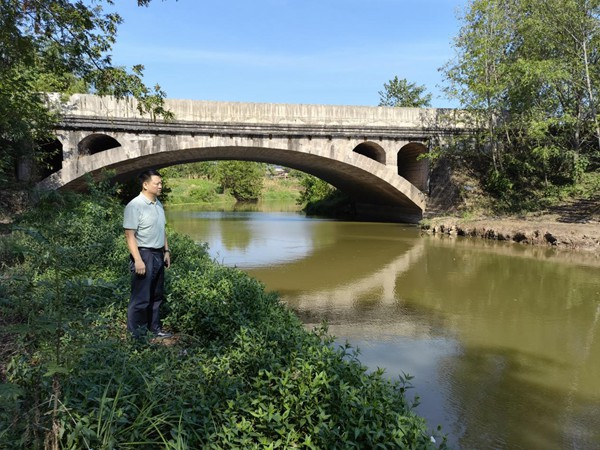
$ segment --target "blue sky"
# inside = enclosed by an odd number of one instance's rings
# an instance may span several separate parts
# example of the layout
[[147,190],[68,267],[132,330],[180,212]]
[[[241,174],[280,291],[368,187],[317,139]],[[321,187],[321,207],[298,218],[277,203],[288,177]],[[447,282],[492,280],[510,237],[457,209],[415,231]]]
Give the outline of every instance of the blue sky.
[[146,84],[160,84],[170,98],[247,102],[355,105],[376,106],[384,83],[397,76],[427,87],[433,95],[432,105],[438,107],[456,106],[441,94],[443,79],[438,69],[453,57],[452,40],[460,30],[457,15],[466,0],[168,0],[155,0],[146,8],[138,8],[134,0],[119,0],[115,7],[123,18],[112,54],[114,63],[120,65],[144,64]]

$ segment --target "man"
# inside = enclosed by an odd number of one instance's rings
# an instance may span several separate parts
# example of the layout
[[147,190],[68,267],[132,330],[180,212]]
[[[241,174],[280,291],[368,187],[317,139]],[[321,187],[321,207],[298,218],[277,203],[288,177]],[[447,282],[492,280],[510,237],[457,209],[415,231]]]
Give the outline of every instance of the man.
[[158,198],[162,190],[162,182],[161,175],[155,170],[146,170],[138,176],[142,186],[140,194],[129,202],[125,208],[123,224],[127,244],[130,254],[130,268],[132,277],[130,302],[128,308],[127,330],[135,337],[139,338],[148,331],[159,337],[169,337],[170,334],[163,332],[160,325],[159,308],[164,296],[164,269],[170,267],[170,256],[165,229],[166,221],[163,207]]

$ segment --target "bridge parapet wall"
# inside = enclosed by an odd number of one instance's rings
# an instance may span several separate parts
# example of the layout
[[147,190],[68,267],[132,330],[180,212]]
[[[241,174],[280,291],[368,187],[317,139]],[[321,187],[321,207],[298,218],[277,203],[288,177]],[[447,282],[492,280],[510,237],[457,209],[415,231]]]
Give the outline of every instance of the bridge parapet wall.
[[[173,113],[176,121],[215,123],[223,122],[235,123],[279,125],[295,125],[369,127],[402,128],[407,129],[415,128],[424,129],[444,127],[442,123],[447,123],[448,116],[455,115],[456,111],[449,109],[354,106],[297,104],[223,102],[191,100],[165,99],[165,108]],[[74,94],[63,107],[63,113],[67,115],[93,117],[108,119],[142,119],[155,122],[149,115],[140,116],[135,99],[118,99],[111,97],[102,97],[86,94]],[[459,122],[454,121],[452,128],[463,128]]]

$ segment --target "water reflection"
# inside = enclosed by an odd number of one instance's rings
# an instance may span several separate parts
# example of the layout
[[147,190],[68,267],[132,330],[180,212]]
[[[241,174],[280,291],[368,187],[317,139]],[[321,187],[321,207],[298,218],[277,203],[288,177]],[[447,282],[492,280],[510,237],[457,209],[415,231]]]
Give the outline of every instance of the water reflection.
[[416,390],[422,400],[419,410],[434,428],[439,423],[450,436],[450,442],[459,448],[553,449],[600,448],[600,345],[598,339],[600,316],[600,279],[597,261],[549,250],[475,241],[422,237],[416,228],[392,224],[368,224],[313,220],[294,214],[244,212],[236,214],[168,211],[169,221],[177,229],[193,236],[197,241],[207,241],[217,259],[243,268],[273,290],[277,290],[309,327],[328,320],[331,333],[361,349],[361,361],[373,368],[384,367],[391,377],[407,372],[416,376]]
[[[443,328],[461,343],[461,353],[446,360],[439,379],[453,404],[448,411],[452,418],[451,431],[461,448],[471,448],[482,442],[495,448],[597,448],[600,441],[600,386],[597,380],[600,373],[600,362],[596,334],[600,304],[600,287],[597,267],[565,264],[562,260],[542,260],[529,257],[522,247],[501,247],[499,252],[493,247],[442,243],[430,239],[425,258],[401,277],[403,302],[445,317]],[[508,256],[513,250],[517,256]]]
[[314,239],[312,229],[304,224],[304,216],[298,213],[271,213],[267,216],[263,213],[254,211],[234,212],[197,211],[180,208],[170,208],[167,212],[168,221],[174,223],[177,230],[190,236],[198,242],[208,242],[212,254],[219,262],[232,266],[242,266],[246,268],[266,266],[301,259],[311,252]]

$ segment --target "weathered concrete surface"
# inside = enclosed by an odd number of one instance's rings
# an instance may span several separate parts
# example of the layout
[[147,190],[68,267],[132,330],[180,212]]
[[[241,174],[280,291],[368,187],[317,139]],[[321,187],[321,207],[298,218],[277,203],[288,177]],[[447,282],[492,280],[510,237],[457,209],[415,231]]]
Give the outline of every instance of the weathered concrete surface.
[[[213,123],[218,122],[277,125],[299,125],[346,126],[363,128],[374,127],[381,127],[399,129],[415,129],[422,133],[423,128],[432,127],[440,124],[440,116],[453,114],[455,110],[428,108],[398,108],[382,107],[293,104],[252,103],[165,99],[165,108],[173,113],[176,121]],[[116,118],[153,120],[149,115],[140,115],[135,99],[119,100],[114,98],[83,94],[74,94],[63,108],[63,112],[70,115],[110,119]],[[454,120],[452,128],[460,128],[458,121]]]

